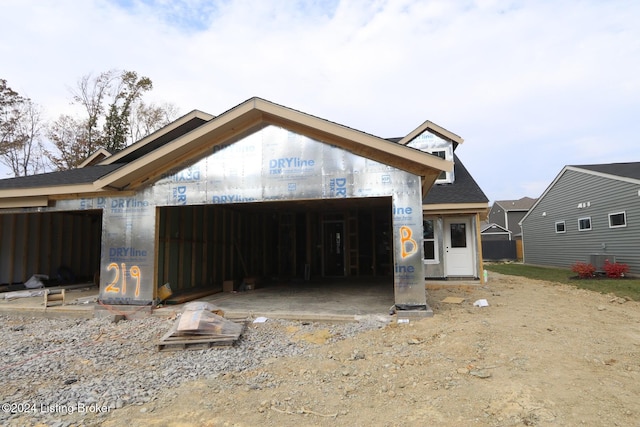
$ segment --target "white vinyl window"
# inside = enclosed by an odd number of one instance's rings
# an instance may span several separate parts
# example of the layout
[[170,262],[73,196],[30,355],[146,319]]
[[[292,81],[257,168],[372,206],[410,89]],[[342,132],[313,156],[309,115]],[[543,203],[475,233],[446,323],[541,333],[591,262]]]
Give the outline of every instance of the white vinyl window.
[[558,233],[565,233],[566,231],[566,226],[565,221],[559,221],[555,222],[555,232]]
[[626,213],[624,210],[623,212],[611,213],[608,215],[609,221],[609,227],[612,228],[626,227],[627,223],[626,222]]
[[423,237],[424,259],[425,263],[430,264],[434,264],[438,263],[438,251],[436,245],[435,233],[434,226],[434,220],[423,220]]
[[[454,177],[452,172],[448,172],[442,171],[436,180],[436,184],[448,184],[453,183]],[[445,160],[453,160],[452,154],[449,149],[443,149],[439,150],[430,150],[429,153],[433,155],[441,158]]]
[[578,221],[578,227],[579,231],[587,231],[592,229],[591,222],[591,217],[585,217],[583,218],[579,218]]
[[[432,151],[431,154],[446,160],[446,151],[442,150],[443,151]],[[447,182],[447,172],[443,171],[442,171],[438,177],[436,182]]]

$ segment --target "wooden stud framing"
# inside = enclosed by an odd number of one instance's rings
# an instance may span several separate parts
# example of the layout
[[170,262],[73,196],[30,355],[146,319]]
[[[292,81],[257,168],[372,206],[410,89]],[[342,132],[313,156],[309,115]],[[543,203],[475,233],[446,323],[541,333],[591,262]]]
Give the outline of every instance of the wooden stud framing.
[[16,241],[15,236],[16,232],[17,214],[12,215],[11,238],[10,251],[11,257],[11,261],[9,265],[9,283],[13,283],[15,279],[14,274],[15,263],[14,259],[15,253],[15,243]]
[[46,212],[42,213],[31,212],[27,213],[2,214],[0,231],[1,235],[3,260],[0,283],[17,283],[24,282],[34,274],[46,274],[54,278],[58,267],[64,265],[72,270],[78,279],[92,276],[99,260],[100,229],[93,221],[98,214],[82,214],[63,212]]
[[28,252],[29,244],[29,214],[27,214],[22,216],[23,219],[22,224],[22,260],[21,264],[22,268],[21,273],[21,277],[26,277],[28,273],[27,272],[28,260],[29,250]]
[[52,271],[53,264],[52,259],[53,253],[52,255],[53,233],[53,220],[54,222],[53,216],[50,212],[46,214],[47,222],[47,246],[46,267],[46,271]]

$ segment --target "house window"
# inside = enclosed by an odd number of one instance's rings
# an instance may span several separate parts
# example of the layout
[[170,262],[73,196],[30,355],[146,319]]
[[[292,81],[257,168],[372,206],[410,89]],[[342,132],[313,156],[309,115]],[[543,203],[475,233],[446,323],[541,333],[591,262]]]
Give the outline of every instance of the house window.
[[[441,158],[442,159],[446,159],[446,151],[442,150],[444,151],[432,151],[431,154]],[[437,181],[447,181],[447,173],[444,171],[442,171],[439,176],[438,175]]]
[[592,229],[591,224],[591,218],[589,217],[585,217],[583,218],[579,218],[578,223],[579,221],[579,228],[578,226],[579,231],[587,231]]
[[566,231],[565,221],[557,221],[559,222],[555,222],[555,227],[556,233],[565,233]]
[[467,248],[466,229],[466,223],[451,223],[450,226],[450,243],[452,248]]
[[438,263],[437,255],[435,237],[434,224],[434,220],[423,220],[423,237],[424,259],[427,263]]
[[609,219],[609,227],[611,228],[626,227],[626,212],[622,211],[624,212],[612,213],[608,215]]

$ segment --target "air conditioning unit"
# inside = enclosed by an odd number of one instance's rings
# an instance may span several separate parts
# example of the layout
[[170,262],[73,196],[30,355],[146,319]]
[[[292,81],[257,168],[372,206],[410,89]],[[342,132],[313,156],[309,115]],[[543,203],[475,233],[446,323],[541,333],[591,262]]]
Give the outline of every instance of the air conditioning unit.
[[611,264],[615,263],[615,256],[608,254],[590,254],[589,257],[588,263],[593,265],[595,268],[597,273],[604,273],[604,264],[607,259]]

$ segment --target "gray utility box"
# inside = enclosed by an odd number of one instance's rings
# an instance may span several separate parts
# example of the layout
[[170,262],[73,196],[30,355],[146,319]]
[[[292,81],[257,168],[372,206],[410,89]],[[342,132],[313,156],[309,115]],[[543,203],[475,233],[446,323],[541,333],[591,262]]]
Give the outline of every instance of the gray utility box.
[[607,259],[611,264],[615,263],[615,256],[610,254],[590,254],[589,257],[588,263],[592,264],[595,268],[597,273],[604,273],[604,264]]

